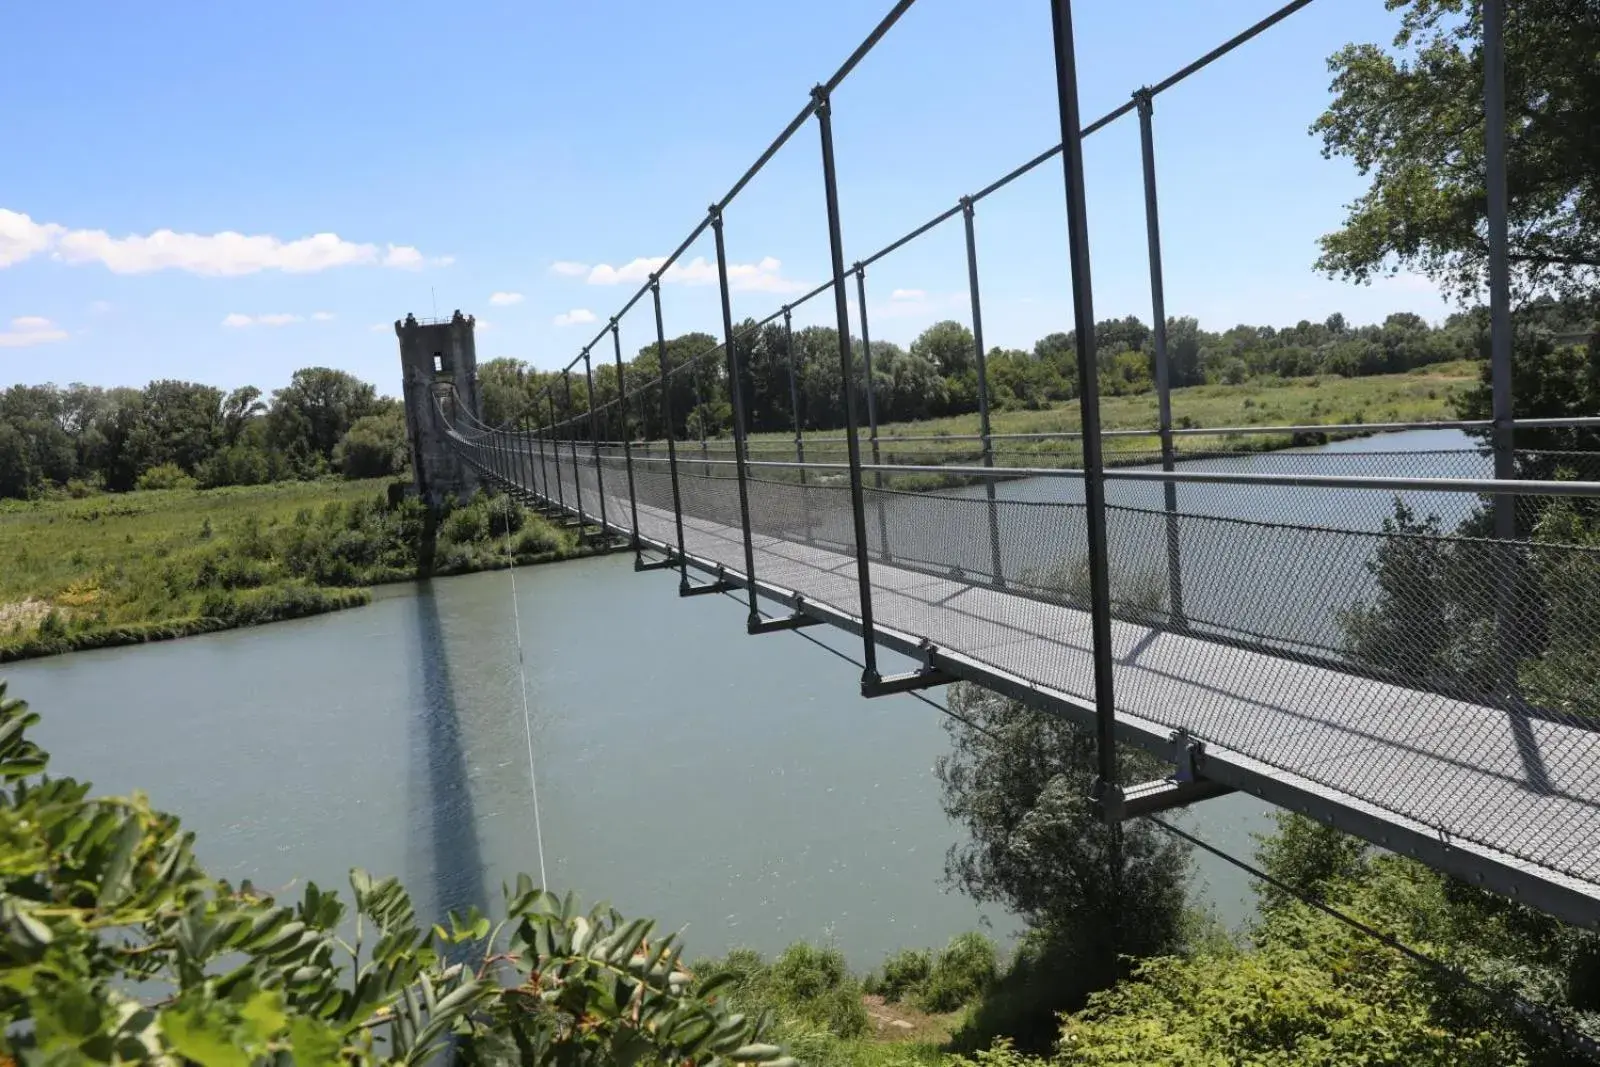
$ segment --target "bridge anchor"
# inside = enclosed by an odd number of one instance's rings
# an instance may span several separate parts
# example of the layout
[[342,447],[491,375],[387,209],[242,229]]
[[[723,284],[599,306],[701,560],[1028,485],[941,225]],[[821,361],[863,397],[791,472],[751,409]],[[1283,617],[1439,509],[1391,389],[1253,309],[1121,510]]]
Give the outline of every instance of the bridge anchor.
[[797,598],[794,612],[789,616],[770,619],[763,619],[756,616],[750,617],[747,622],[747,633],[753,635],[794,630],[823,623],[823,619],[805,614],[803,608],[803,598]]
[[716,594],[735,591],[740,587],[725,577],[723,569],[719,567],[717,573],[717,578],[712,582],[700,584],[686,583],[680,584],[679,597],[685,597]]
[[924,665],[915,671],[887,676],[882,676],[873,671],[864,671],[861,683],[862,697],[871,698],[909,692],[949,684],[960,681],[959,677],[933,664],[932,655],[935,649],[931,643],[923,642],[920,649]]
[[1174,773],[1169,777],[1132,786],[1125,790],[1119,786],[1101,781],[1096,783],[1095,799],[1107,823],[1116,823],[1232,793],[1235,789],[1204,777],[1200,769],[1204,760],[1204,742],[1194,739],[1182,730],[1172,733]]

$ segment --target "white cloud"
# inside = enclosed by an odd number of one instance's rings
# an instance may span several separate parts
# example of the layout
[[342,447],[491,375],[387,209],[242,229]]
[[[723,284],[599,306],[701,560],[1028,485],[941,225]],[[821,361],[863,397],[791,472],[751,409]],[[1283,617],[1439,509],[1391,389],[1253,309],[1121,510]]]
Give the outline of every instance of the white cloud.
[[897,288],[892,291],[891,296],[891,300],[920,300],[925,299],[927,295],[924,290],[912,288]]
[[557,315],[552,321],[555,326],[562,326],[590,323],[597,321],[596,315],[588,309],[577,308]]
[[27,347],[32,345],[56,342],[67,339],[68,332],[58,327],[49,319],[37,316],[22,316],[11,319],[9,329],[0,333],[0,347]]
[[375,265],[414,270],[426,265],[447,265],[453,257],[426,258],[415,247],[352,242],[327,232],[287,241],[272,235],[247,235],[232,231],[210,234],[182,233],[169,229],[117,237],[99,229],[70,229],[54,223],[37,223],[26,215],[0,208],[0,269],[49,251],[57,260],[71,264],[99,264],[118,274],[141,274],[171,269],[206,276],[235,276],[275,270],[291,273],[310,273],[344,266]]
[[36,223],[27,215],[0,208],[0,268],[11,266],[48,249],[63,230],[59,225]]
[[552,273],[563,276],[574,277],[586,275],[591,268],[586,264],[570,261],[557,261],[552,264],[550,269]]
[[[782,277],[780,259],[768,256],[755,263],[733,263],[728,266],[729,288],[735,291],[778,293],[796,292],[807,288],[806,284]],[[639,257],[619,267],[603,263],[590,268],[587,278],[588,284],[605,285],[646,282],[651,274],[660,270],[666,261],[666,257]],[[688,262],[675,264],[660,275],[664,284],[708,285],[717,283],[717,267],[702,256],[698,256]]]
[[523,294],[516,292],[503,292],[497,291],[490,296],[489,303],[494,306],[508,306],[522,303],[525,299]]
[[253,316],[239,313],[231,313],[222,320],[222,326],[230,328],[242,328],[256,325],[269,326],[281,326],[304,321],[302,316],[290,313],[272,313]]
[[318,311],[313,313],[311,317],[313,321],[325,322],[334,320],[336,316],[335,313],[324,311]]

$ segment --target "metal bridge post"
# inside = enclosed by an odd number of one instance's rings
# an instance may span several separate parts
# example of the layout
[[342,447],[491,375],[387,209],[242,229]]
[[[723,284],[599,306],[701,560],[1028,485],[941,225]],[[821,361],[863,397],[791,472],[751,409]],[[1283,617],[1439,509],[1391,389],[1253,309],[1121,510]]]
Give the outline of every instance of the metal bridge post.
[[[547,461],[545,434],[543,425],[536,425],[533,430],[538,446],[539,466],[541,491],[540,495],[546,506],[555,500],[551,490]],[[542,416],[538,421],[542,423]]]
[[[862,329],[865,394],[869,425],[869,434],[873,466],[881,466],[880,443],[875,398],[865,285],[865,267],[858,262],[853,268],[857,280],[859,317]],[[874,470],[874,480],[881,551],[884,561],[892,560],[887,534],[882,471]]]
[[599,519],[603,537],[607,528],[605,490],[603,476],[603,466],[600,448],[600,436],[597,430],[596,399],[590,349],[584,348],[583,358],[588,399],[588,420],[595,465],[597,488],[597,495],[599,499]]
[[631,454],[631,440],[632,432],[624,365],[620,343],[620,329],[617,321],[614,317],[611,322],[614,345],[615,366],[617,374],[622,427],[622,439],[629,498],[631,539],[636,565],[642,563],[634,469]]
[[[994,465],[986,355],[983,335],[981,305],[975,234],[975,218],[974,203],[969,195],[960,200],[963,214],[973,333],[978,384],[978,401],[981,445],[984,467],[992,469]],[[993,476],[985,479],[992,570],[996,586],[1005,585],[997,510],[997,487]]]
[[728,373],[728,383],[732,404],[735,464],[748,597],[747,631],[751,633],[759,632],[762,620],[758,607],[752,529],[748,496],[746,438],[744,407],[733,325],[725,249],[722,211],[716,204],[710,208],[717,262],[718,278]]
[[862,687],[864,692],[882,681],[877,667],[869,557],[866,535],[860,449],[858,438],[853,383],[853,362],[845,285],[846,280],[831,124],[831,102],[826,87],[819,85],[813,89],[814,112],[818,120],[839,350],[841,365],[841,380],[846,424],[845,429],[858,577],[859,606],[863,640],[863,664]]
[[498,431],[493,429],[483,430],[480,439],[483,443],[483,457],[492,481],[496,484],[501,496],[508,491],[509,482],[505,472],[505,459]]
[[691,587],[688,578],[683,516],[675,441],[675,432],[672,409],[669,359],[664,331],[659,281],[659,277],[652,274],[650,282],[656,329],[662,393],[662,411],[667,447],[675,529],[680,568],[679,595],[685,595]]
[[[520,504],[531,497],[529,486],[531,482],[531,476],[528,468],[532,457],[520,425],[520,416],[508,420],[509,429],[507,435],[513,443],[514,476],[516,481],[514,492]],[[522,392],[521,373],[519,369],[518,382],[518,393]]]
[[560,455],[559,441],[556,437],[555,427],[557,423],[554,391],[552,387],[545,392],[550,413],[549,437],[555,470],[556,502],[559,511],[564,514],[566,510]]
[[[1172,429],[1170,356],[1168,350],[1158,203],[1153,141],[1153,99],[1149,88],[1142,88],[1133,94],[1139,114],[1152,309],[1155,370],[1162,469],[1169,474],[1175,470],[1175,453]],[[1169,480],[1163,483],[1167,564],[1169,573],[1169,620],[1174,629],[1185,632],[1188,628],[1183,596],[1176,483]]]
[[535,465],[534,438],[530,428],[527,414],[523,411],[516,420],[524,454],[526,477],[526,494],[529,507],[536,507],[539,499],[539,481]]
[[804,539],[809,543],[813,539],[809,500],[807,470],[806,472],[803,433],[800,416],[797,364],[792,332],[792,308],[785,304],[783,310],[785,346],[788,364],[792,422],[794,433],[796,462],[801,465],[799,470],[802,510],[804,518]]
[[562,370],[565,402],[565,417],[566,434],[569,444],[571,465],[574,479],[575,500],[581,540],[583,534],[583,528],[586,521],[583,503],[584,489],[581,478],[581,467],[577,450],[574,406],[572,397],[570,368]]
[[701,475],[708,478],[712,476],[712,471],[707,461],[709,457],[707,435],[707,404],[701,381],[699,361],[700,356],[698,352],[689,362],[691,378],[695,393],[696,407],[695,415],[698,427],[702,460]]
[[1100,431],[1089,238],[1083,183],[1082,141],[1070,0],[1051,0],[1059,115],[1066,200],[1077,361],[1082,426],[1093,653],[1099,781],[1095,787],[1103,812],[1110,816],[1119,799],[1116,778],[1115,717],[1105,485]]

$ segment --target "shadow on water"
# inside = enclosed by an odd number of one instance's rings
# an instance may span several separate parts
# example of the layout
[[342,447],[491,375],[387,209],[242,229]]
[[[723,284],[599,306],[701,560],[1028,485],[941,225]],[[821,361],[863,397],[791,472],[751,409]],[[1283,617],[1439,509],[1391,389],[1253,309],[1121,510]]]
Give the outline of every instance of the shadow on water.
[[418,852],[426,856],[433,895],[431,915],[419,909],[425,919],[442,919],[449,910],[464,911],[473,904],[487,912],[488,904],[476,814],[470,785],[456,691],[450,667],[448,647],[431,581],[425,578],[417,583],[416,608],[417,644],[416,652],[421,685],[421,698],[412,727],[412,782],[426,789],[425,804],[413,804]]

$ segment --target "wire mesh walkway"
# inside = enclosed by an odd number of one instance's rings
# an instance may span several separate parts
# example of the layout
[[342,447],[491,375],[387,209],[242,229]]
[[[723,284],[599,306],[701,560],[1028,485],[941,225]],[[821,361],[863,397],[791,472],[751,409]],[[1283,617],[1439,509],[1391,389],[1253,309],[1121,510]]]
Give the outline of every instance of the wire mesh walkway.
[[[1120,619],[1112,623],[1117,722],[1128,738],[1158,749],[1175,731],[1206,743],[1207,775],[1273,798],[1298,797],[1293,806],[1337,810],[1347,826],[1374,822],[1373,840],[1410,853],[1420,836],[1453,851],[1482,874],[1489,864],[1568,901],[1567,913],[1592,911],[1600,898],[1600,731],[1576,719],[1487,706],[1282,654]],[[1090,612],[1002,587],[948,565],[941,574],[921,561],[899,564],[878,545],[870,571],[872,601],[879,640],[986,684],[1007,683],[1041,703],[1092,716],[1094,669]],[[856,556],[839,535],[848,528],[849,501],[834,487],[752,481],[752,538],[756,578],[762,594],[859,633],[860,607]],[[636,464],[633,503],[618,459],[563,455],[535,450],[521,469],[562,466],[548,496],[505,464],[483,463],[479,468],[494,481],[596,524],[603,510],[613,531],[629,535],[635,508],[641,540],[676,559],[677,532],[669,472]],[[736,517],[735,480],[679,472],[685,564],[745,586],[745,539]]]

